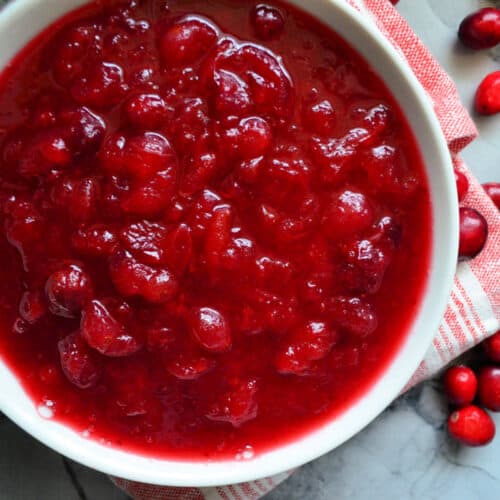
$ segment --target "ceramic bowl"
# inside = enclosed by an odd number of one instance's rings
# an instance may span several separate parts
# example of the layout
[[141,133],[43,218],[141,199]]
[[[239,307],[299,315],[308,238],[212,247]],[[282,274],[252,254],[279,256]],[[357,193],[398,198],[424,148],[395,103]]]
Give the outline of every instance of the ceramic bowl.
[[[367,425],[396,398],[421,362],[442,317],[450,292],[455,269],[458,244],[458,215],[456,191],[449,151],[429,98],[403,58],[381,34],[370,20],[361,15],[344,0],[289,0],[294,4],[314,15],[330,26],[367,60],[384,81],[399,103],[413,130],[423,156],[431,192],[433,224],[432,254],[426,293],[406,340],[384,374],[361,399],[341,415],[322,427],[295,441],[249,460],[230,462],[184,462],[152,459],[117,450],[85,438],[69,428],[43,417],[23,390],[18,381],[5,365],[0,362],[0,410],[31,435],[53,449],[83,464],[103,472],[128,479],[157,484],[179,486],[209,486],[241,482],[269,476],[298,466],[316,458],[340,445]],[[62,15],[84,4],[85,0],[15,0],[0,13],[0,67],[4,67],[34,36]]]

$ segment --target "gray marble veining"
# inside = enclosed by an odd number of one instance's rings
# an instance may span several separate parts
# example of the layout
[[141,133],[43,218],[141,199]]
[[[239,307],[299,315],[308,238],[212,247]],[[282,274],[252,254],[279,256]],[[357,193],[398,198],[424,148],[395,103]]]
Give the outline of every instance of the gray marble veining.
[[[362,432],[338,449],[303,467],[290,479],[267,496],[267,500],[500,500],[500,438],[486,448],[474,449],[459,447],[447,439],[444,429],[447,410],[436,383],[431,381],[423,384],[397,400],[377,419]],[[67,460],[38,443],[0,414],[0,500],[126,500],[126,496],[113,486],[105,476]],[[476,7],[500,3],[475,0],[401,0],[399,9],[455,81],[464,102],[470,109],[475,89],[480,79],[489,72],[500,68],[500,51],[495,50],[478,54],[462,50],[456,43],[456,29],[461,19]],[[465,159],[480,181],[500,180],[500,115],[476,120],[481,134],[478,140],[464,152]],[[500,419],[497,415],[496,420],[500,427]]]

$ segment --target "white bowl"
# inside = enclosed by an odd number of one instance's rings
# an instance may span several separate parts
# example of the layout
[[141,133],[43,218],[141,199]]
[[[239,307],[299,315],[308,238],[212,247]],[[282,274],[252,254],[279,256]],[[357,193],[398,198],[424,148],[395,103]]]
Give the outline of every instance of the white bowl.
[[[0,361],[0,410],[34,437],[55,450],[83,464],[103,472],[125,478],[154,484],[178,486],[210,486],[241,482],[269,476],[298,466],[314,459],[337,447],[358,432],[383,411],[400,392],[422,360],[443,315],[455,272],[458,243],[458,214],[455,184],[449,152],[430,100],[403,58],[369,21],[364,18],[343,0],[289,0],[294,4],[316,16],[331,27],[369,61],[376,73],[381,76],[399,103],[412,128],[423,155],[431,191],[433,222],[432,256],[426,292],[418,314],[406,340],[381,378],[356,404],[326,425],[300,439],[250,460],[234,462],[181,462],[153,459],[116,450],[86,439],[69,428],[41,416],[14,376]],[[0,13],[0,67],[4,67],[35,35],[62,15],[86,3],[85,0],[15,0]]]

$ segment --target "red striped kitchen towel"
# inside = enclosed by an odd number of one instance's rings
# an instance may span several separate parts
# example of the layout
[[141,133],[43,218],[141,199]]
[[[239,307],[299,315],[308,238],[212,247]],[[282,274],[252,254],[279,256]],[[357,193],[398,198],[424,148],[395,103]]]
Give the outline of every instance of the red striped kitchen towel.
[[[456,357],[496,331],[500,325],[500,219],[499,212],[470,173],[458,155],[461,150],[475,138],[477,133],[473,122],[461,104],[454,84],[404,20],[387,0],[345,0],[362,14],[371,19],[406,59],[423,85],[432,101],[451,151],[456,167],[467,173],[470,183],[470,190],[463,204],[476,208],[486,217],[489,225],[489,235],[487,245],[475,260],[459,263],[453,289],[444,318],[426,357],[409,383],[407,388],[431,376]],[[263,496],[292,474],[284,473],[273,477],[244,484],[202,489],[196,488],[178,488],[153,486],[115,478],[115,483],[137,500],[255,500]]]

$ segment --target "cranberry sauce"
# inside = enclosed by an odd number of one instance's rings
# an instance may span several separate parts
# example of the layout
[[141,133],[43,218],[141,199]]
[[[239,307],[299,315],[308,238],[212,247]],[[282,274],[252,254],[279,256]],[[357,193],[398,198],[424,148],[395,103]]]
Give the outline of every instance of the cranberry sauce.
[[181,459],[229,459],[245,450],[247,456],[279,446],[317,428],[353,404],[379,378],[403,342],[422,298],[429,263],[431,226],[429,193],[419,151],[399,107],[367,63],[331,31],[300,11],[283,4],[256,5],[244,0],[140,0],[93,4],[65,18],[36,38],[4,72],[0,87],[0,205],[1,211],[0,352],[37,405],[49,407],[54,418],[94,439],[140,454]]

